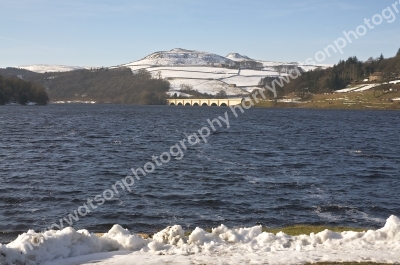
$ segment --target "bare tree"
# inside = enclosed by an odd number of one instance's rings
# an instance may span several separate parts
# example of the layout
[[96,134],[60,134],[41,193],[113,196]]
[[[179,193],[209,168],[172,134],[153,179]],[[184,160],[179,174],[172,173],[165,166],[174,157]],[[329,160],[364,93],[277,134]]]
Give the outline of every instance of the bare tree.
[[180,86],[181,90],[180,88],[181,91],[185,91],[189,92],[193,90],[193,86],[189,84],[181,84]]
[[222,90],[216,94],[216,97],[221,98],[226,98],[227,96],[227,94],[225,90]]

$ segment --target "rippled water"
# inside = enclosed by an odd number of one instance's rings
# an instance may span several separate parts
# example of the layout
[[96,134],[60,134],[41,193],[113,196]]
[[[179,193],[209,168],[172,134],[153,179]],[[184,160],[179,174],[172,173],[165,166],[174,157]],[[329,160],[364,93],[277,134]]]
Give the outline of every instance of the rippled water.
[[0,106],[0,242],[4,242],[17,233],[31,229],[39,231],[67,216],[91,198],[102,193],[117,181],[130,174],[130,168],[142,167],[155,156],[169,151],[170,147],[208,124],[206,119],[213,119],[227,112],[230,120],[230,128],[220,128],[204,141],[188,147],[182,160],[173,160],[136,182],[132,193],[122,192],[75,223],[74,228],[86,228],[93,232],[107,231],[115,222],[135,232],[153,232],[172,224],[179,224],[188,229],[216,226],[222,223],[229,226],[251,226],[257,224],[268,226],[281,226],[298,223],[347,225],[366,227],[380,227],[391,214],[400,215],[399,189],[400,147],[399,140],[400,114],[394,111],[364,111],[277,109],[251,109],[235,118],[229,108],[217,107],[192,107],[104,105],[76,105],[23,106]]

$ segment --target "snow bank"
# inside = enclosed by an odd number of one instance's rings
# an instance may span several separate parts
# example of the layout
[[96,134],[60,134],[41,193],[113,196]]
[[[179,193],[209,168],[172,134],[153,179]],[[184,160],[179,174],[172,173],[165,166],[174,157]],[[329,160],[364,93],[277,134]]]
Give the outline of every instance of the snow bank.
[[[327,230],[315,234],[295,236],[290,236],[281,232],[275,235],[271,233],[262,232],[262,226],[257,226],[248,228],[230,229],[222,224],[209,233],[200,228],[196,228],[187,238],[181,226],[177,225],[167,228],[154,235],[152,239],[143,239],[116,224],[108,233],[99,238],[85,230],[76,231],[70,227],[60,231],[50,231],[43,233],[36,233],[31,230],[21,235],[13,242],[5,246],[0,245],[0,264],[41,264],[46,261],[46,265],[61,264],[90,264],[94,262],[105,265],[112,264],[219,264],[258,264],[262,263],[271,264],[301,264],[307,262],[328,261],[361,261],[400,262],[400,218],[391,215],[383,228],[364,232],[354,232],[350,231],[338,233]],[[130,250],[122,256],[120,252],[109,252],[120,250]],[[29,243],[37,245],[32,250],[26,245]],[[115,253],[115,256],[104,252]]]
[[60,231],[53,230],[42,233],[36,233],[32,230],[19,236],[16,240],[5,246],[0,244],[0,264],[25,264],[29,265],[34,264],[38,264],[49,261],[90,254],[120,250],[138,250],[145,246],[148,242],[136,235],[132,235],[129,231],[124,229],[119,225],[114,225],[109,232],[100,237],[90,233],[86,230],[79,230],[77,231],[72,228],[66,228]]

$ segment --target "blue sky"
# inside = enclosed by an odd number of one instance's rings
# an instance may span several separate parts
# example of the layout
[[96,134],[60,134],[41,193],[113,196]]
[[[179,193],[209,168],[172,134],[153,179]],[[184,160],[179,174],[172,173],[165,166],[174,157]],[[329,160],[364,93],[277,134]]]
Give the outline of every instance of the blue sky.
[[[364,18],[370,19],[376,14],[381,14],[383,9],[393,4],[396,0],[356,0],[352,1],[298,0],[279,1],[275,0],[232,0],[228,1],[208,0],[195,1],[189,0],[148,0],[144,1],[92,0],[70,0],[66,1],[52,0],[0,0],[0,67],[34,64],[58,64],[78,66],[110,66],[138,60],[155,51],[169,50],[176,47],[210,52],[225,56],[229,53],[236,52],[256,59],[272,61],[303,61],[343,36],[343,31],[355,30],[359,25],[364,24]],[[385,22],[368,31],[366,35],[346,46],[343,54],[338,54],[326,59],[325,63],[335,63],[340,59],[344,59],[356,55],[359,59],[364,60],[371,56],[376,57],[382,53],[386,58],[395,55],[400,46],[400,12],[393,23]]]

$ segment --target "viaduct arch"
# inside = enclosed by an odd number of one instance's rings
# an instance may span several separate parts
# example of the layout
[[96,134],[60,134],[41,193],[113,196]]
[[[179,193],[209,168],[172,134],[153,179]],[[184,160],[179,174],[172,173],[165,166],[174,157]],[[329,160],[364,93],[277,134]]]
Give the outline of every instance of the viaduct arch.
[[182,98],[178,99],[168,99],[168,105],[183,106],[232,106],[241,104],[243,100],[243,98],[239,98],[219,99],[197,99],[185,98]]

